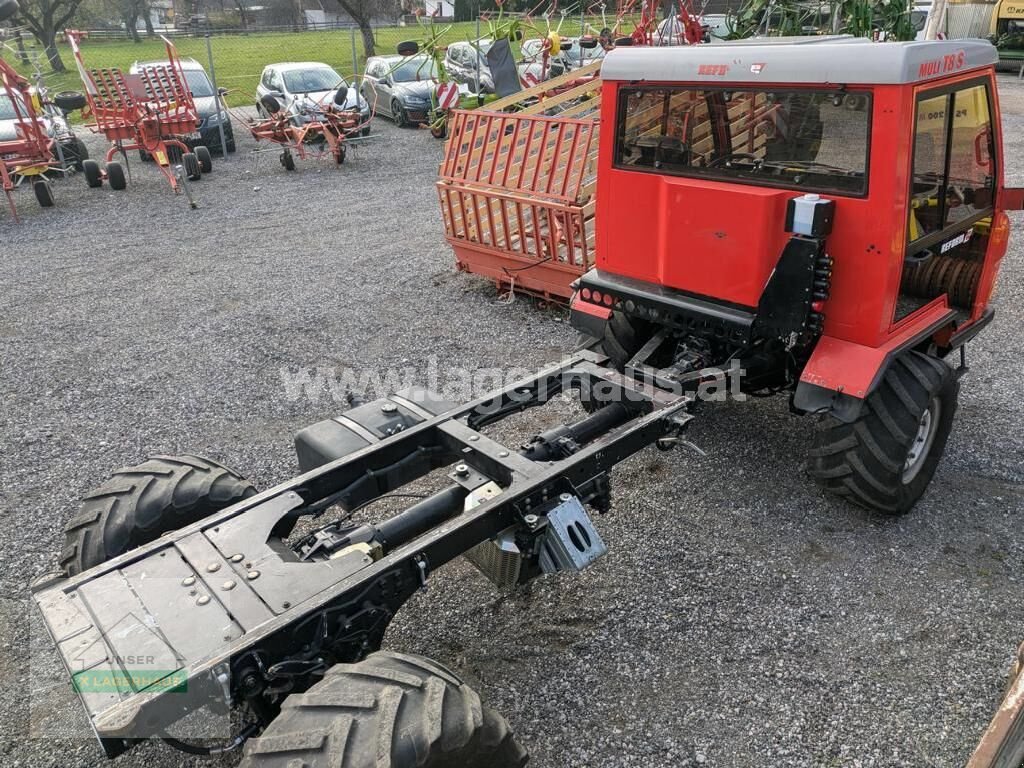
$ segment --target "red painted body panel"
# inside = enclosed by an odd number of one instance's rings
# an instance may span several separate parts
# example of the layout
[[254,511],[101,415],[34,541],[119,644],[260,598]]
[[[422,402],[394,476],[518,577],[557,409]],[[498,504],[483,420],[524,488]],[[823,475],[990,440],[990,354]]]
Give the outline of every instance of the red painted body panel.
[[954,315],[948,307],[945,297],[940,297],[918,311],[913,322],[902,324],[900,329],[889,336],[881,346],[868,346],[826,335],[820,338],[801,376],[801,381],[861,398],[867,397],[878,374],[892,353],[913,343],[922,329],[933,328]]
[[[912,84],[873,86],[868,194],[860,198],[829,194],[836,205],[834,225],[826,247],[834,262],[829,299],[824,303],[825,329],[802,376],[802,381],[864,397],[889,353],[935,332],[935,322],[954,318],[944,295],[897,322],[893,321],[903,271],[909,212],[909,194],[916,93],[987,75],[994,95],[997,90],[991,70],[982,69],[917,86]],[[601,142],[597,194],[596,264],[599,269],[717,300],[754,307],[789,235],[784,229],[786,200],[801,192],[614,168],[615,140]],[[1000,209],[1005,200],[1016,200],[1012,193],[1001,196],[970,323],[981,317],[989,301],[998,264],[1005,252],[1008,227]],[[602,102],[602,123],[616,125],[617,89],[629,83],[605,81]],[[997,190],[1002,188],[1002,147],[997,97],[991,110],[997,163]],[[754,82],[750,88],[793,88],[786,84]]]

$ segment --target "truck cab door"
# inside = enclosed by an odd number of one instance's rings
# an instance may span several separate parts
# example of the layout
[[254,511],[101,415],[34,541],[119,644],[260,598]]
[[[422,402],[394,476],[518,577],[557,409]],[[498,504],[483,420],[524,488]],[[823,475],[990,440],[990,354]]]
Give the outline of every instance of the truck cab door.
[[960,326],[979,318],[978,308],[984,309],[992,289],[985,279],[1001,257],[999,239],[992,236],[998,225],[997,206],[1001,169],[995,125],[994,85],[990,77],[980,76],[918,89],[915,100],[906,241],[900,289],[893,318],[895,324],[942,297],[961,315]]

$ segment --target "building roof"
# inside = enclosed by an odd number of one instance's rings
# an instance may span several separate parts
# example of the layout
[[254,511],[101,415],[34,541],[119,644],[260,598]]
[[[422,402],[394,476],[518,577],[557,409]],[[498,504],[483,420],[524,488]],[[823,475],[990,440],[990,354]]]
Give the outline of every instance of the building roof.
[[824,84],[893,84],[922,82],[996,63],[998,56],[995,47],[985,40],[955,40],[876,43],[866,39],[847,36],[760,38],[678,47],[622,47],[610,52],[604,60],[600,76],[605,80],[671,82],[745,82]]

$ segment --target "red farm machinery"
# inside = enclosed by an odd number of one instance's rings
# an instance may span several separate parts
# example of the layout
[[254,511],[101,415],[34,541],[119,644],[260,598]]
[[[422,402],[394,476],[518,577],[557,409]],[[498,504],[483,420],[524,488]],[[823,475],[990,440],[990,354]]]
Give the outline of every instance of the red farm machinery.
[[[390,620],[442,565],[463,555],[501,588],[587,567],[608,551],[591,513],[612,511],[612,468],[644,447],[676,448],[699,413],[706,383],[723,379],[743,395],[789,394],[792,411],[820,419],[809,451],[811,472],[825,488],[882,514],[906,513],[926,490],[953,424],[965,345],[993,318],[990,301],[1009,236],[1008,210],[1024,207],[1024,190],[1004,188],[995,48],[981,40],[880,44],[837,37],[810,42],[617,49],[604,60],[597,116],[590,84],[546,99],[547,111],[564,105],[564,114],[457,114],[441,187],[447,226],[466,235],[467,252],[499,269],[551,270],[551,280],[576,271],[570,316],[592,343],[532,375],[458,405],[417,386],[369,402],[353,397],[349,410],[300,430],[295,440],[300,475],[260,493],[240,475],[199,456],[158,456],[118,472],[90,495],[67,526],[60,570],[36,582],[32,595],[104,750],[111,758],[155,737],[193,755],[246,747],[241,768],[466,766],[470,768],[522,768],[528,757],[503,720],[451,671],[429,659],[379,650]],[[488,427],[572,393],[587,412],[538,432],[519,448],[503,445]],[[169,736],[171,726],[202,707],[237,712],[235,737],[214,749]],[[989,736],[1020,755],[1019,678]],[[403,497],[433,472],[441,488],[388,516],[354,517],[370,504]],[[860,96],[864,111],[843,107],[849,94]],[[598,123],[606,137],[595,149]]]
[[[501,287],[528,292],[546,299],[568,300],[572,282],[593,265],[595,196],[600,126],[601,87],[595,76],[601,65],[597,62],[487,105],[486,109],[454,111],[449,122],[449,135],[437,185],[447,239],[454,251],[459,268],[493,279]],[[501,110],[525,103],[530,105],[509,114]]]
[[55,166],[54,141],[47,133],[40,116],[42,105],[35,89],[4,60],[0,58],[0,80],[3,86],[3,92],[0,96],[13,114],[16,127],[16,136],[12,139],[0,140],[0,178],[12,215],[18,218],[13,194],[18,177],[30,179],[38,203],[43,207],[52,207],[54,200],[51,184],[44,174]]
[[360,110],[346,108],[347,88],[340,88],[333,92],[331,101],[304,101],[287,110],[278,98],[272,95],[265,95],[259,100],[265,117],[245,121],[257,143],[266,141],[281,147],[279,158],[282,166],[288,171],[296,170],[295,159],[311,159],[329,158],[339,165],[344,163],[348,151],[347,143],[365,127]]
[[100,187],[106,180],[113,190],[125,190],[128,182],[126,167],[114,158],[120,155],[127,161],[127,151],[137,150],[151,157],[175,192],[181,192],[186,181],[197,181],[212,169],[212,158],[208,149],[201,145],[192,150],[184,140],[198,132],[200,121],[175,47],[169,39],[163,38],[167,55],[166,63],[145,66],[136,74],[126,74],[117,68],[86,68],[80,46],[83,33],[69,30],[66,34],[73,51],[88,102],[86,116],[93,120],[93,130],[104,135],[110,142],[103,165],[94,160],[85,161],[83,169],[88,187]]

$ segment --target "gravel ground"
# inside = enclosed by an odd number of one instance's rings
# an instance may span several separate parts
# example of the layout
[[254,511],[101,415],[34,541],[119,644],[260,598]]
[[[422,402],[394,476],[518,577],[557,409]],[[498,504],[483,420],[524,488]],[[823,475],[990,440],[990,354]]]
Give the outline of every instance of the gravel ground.
[[[461,560],[438,574],[395,620],[386,642],[389,647],[426,654],[459,669],[509,720],[533,753],[532,766],[962,766],[996,705],[1012,651],[1024,635],[1021,590],[1024,422],[1021,417],[1024,231],[1018,214],[991,327],[972,345],[954,434],[933,486],[912,515],[885,521],[821,495],[803,473],[802,459],[813,425],[789,414],[784,399],[707,407],[689,435],[708,454],[643,452],[616,470],[614,511],[598,521],[610,554],[579,576],[545,579],[503,598]],[[240,470],[264,489],[293,475],[292,432],[341,409],[329,396],[288,398],[281,371],[322,366],[427,367],[432,354],[441,370],[512,365],[532,369],[561,356],[575,337],[561,311],[497,302],[490,284],[453,271],[432,186],[442,146],[427,135],[377,122],[379,140],[354,152],[343,168],[307,164],[289,175],[267,154],[258,169],[240,152],[197,186],[198,212],[173,197],[153,168],[134,163],[135,180],[125,194],[86,189],[81,177],[57,184],[58,208],[40,211],[28,192],[19,193],[23,223],[0,217],[2,442],[7,446],[0,474],[0,645],[2,763],[21,766],[91,766],[105,762],[91,740],[67,736],[84,728],[83,715],[46,652],[29,662],[27,582],[52,566],[77,498],[116,468],[156,452],[206,453]],[[1024,85],[1009,76],[1001,80],[1010,183],[1024,184]],[[118,765],[157,768],[201,763],[160,745],[143,745],[118,760]],[[38,727],[28,740],[30,703],[35,705]],[[542,426],[536,413],[521,428]]]

